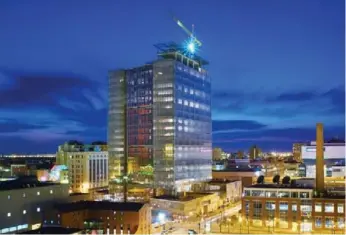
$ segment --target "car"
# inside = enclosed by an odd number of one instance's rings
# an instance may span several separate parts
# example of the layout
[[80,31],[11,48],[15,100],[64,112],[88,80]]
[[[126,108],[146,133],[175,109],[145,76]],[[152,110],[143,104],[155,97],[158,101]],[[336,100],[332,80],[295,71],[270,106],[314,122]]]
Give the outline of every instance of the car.
[[190,229],[189,229],[188,232],[189,235],[199,234],[194,230]]

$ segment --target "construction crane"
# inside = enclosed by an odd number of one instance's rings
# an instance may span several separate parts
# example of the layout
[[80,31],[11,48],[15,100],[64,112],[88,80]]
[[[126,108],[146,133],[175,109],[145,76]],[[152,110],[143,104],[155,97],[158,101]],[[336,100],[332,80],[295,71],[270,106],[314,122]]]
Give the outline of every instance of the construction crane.
[[192,32],[186,27],[184,25],[181,21],[174,16],[173,15],[173,20],[176,22],[179,27],[183,29],[185,33],[189,36],[191,40],[188,45],[188,47],[189,51],[193,53],[195,50],[195,46],[196,44],[199,48],[200,47],[202,46],[202,42],[197,39],[194,34],[194,25],[192,25]]

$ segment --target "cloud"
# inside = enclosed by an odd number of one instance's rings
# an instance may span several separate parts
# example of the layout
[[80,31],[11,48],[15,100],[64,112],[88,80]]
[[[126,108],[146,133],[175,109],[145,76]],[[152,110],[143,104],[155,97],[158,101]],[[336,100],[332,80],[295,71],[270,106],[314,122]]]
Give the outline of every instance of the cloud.
[[266,125],[260,123],[255,121],[247,120],[214,120],[213,123],[213,133],[222,132],[226,131],[227,132],[231,131],[248,130],[255,130],[260,129],[266,127]]
[[[21,71],[0,70],[0,83],[5,85],[0,87],[0,108],[1,112],[0,121],[0,138],[4,144],[3,140],[17,138],[18,141],[26,141],[34,145],[38,142],[46,143],[50,145],[53,141],[56,146],[65,141],[71,139],[90,140],[99,139],[106,140],[107,100],[107,93],[106,86],[79,76],[53,73],[37,73]],[[2,149],[16,148],[12,145],[7,146],[3,146]]]
[[4,133],[9,133],[21,131],[26,130],[34,129],[38,129],[45,128],[45,125],[37,125],[33,124],[21,123],[16,120],[10,119],[4,119],[0,120],[0,135]]
[[[265,150],[288,150],[292,149],[292,143],[299,142],[309,142],[315,139],[316,135],[316,131],[314,126],[303,128],[265,128],[257,130],[252,131],[252,130],[244,132],[245,131],[236,131],[224,133],[221,132],[217,133],[213,133],[213,145],[217,146],[229,151],[236,151],[239,149],[249,149],[252,145],[256,144],[261,148]],[[344,140],[344,126],[325,126],[325,134],[324,132],[325,139],[330,139],[333,137],[338,137]]]
[[[0,86],[0,108],[17,106],[48,106],[57,104],[59,101],[63,105],[70,108],[85,108],[87,104],[90,106],[94,105],[95,101],[103,98],[99,95],[98,90],[102,85],[77,75],[71,74],[55,73],[49,72],[45,73],[41,73],[7,70],[3,69],[0,72],[2,75],[2,83],[8,85],[4,86]],[[78,106],[75,100],[74,105],[67,104],[71,99],[78,100],[80,104]]]
[[315,98],[317,94],[313,92],[307,91],[303,91],[301,92],[283,93],[274,98],[274,101],[283,102],[287,101],[288,102],[303,101],[310,100]]
[[345,112],[345,91],[342,86],[338,86],[328,89],[312,91],[308,90],[277,92],[264,92],[260,91],[251,93],[228,90],[229,91],[214,91],[213,96],[213,118],[223,120],[253,120],[268,126],[275,127],[303,127],[310,124],[312,125],[317,122],[324,122],[333,125],[343,125]]

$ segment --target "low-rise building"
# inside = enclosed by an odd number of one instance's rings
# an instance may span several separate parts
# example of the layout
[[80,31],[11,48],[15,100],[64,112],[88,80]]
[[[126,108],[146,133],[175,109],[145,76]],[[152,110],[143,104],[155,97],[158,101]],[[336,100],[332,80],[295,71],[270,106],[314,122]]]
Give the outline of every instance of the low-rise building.
[[312,231],[324,233],[328,230],[328,232],[343,231],[345,227],[345,199],[339,196],[332,195],[316,198],[314,196],[314,188],[306,185],[279,185],[269,184],[271,185],[262,184],[244,188],[244,196],[242,200],[242,221],[252,227],[263,228],[268,229],[268,232],[275,232],[275,230],[286,229],[297,232],[312,232]]
[[81,229],[71,228],[65,228],[57,226],[45,226],[47,227],[42,227],[38,229],[23,232],[17,233],[20,234],[72,234],[70,235],[84,234],[82,230]]
[[202,192],[217,193],[222,201],[221,204],[225,205],[229,203],[233,203],[241,200],[242,194],[242,185],[240,180],[210,180],[212,181],[202,183],[200,184],[196,184],[194,188],[193,189],[194,192]]
[[41,226],[43,219],[46,214],[49,214],[54,204],[60,202],[64,202],[68,200],[68,185],[64,184],[58,184],[47,182],[41,182],[37,180],[36,176],[31,177],[22,177],[15,179],[0,182],[0,233],[14,233],[18,231],[24,231],[38,228]]
[[85,145],[75,141],[71,141],[60,146],[57,155],[57,162],[59,165],[63,165],[67,166],[68,172],[69,177],[70,189],[72,193],[88,193],[90,189],[91,191],[102,188],[106,188],[108,185],[108,154],[106,145]]
[[126,203],[122,202],[96,201],[79,201],[79,202],[57,205],[55,209],[56,213],[56,217],[59,221],[59,224],[63,227],[78,228],[83,230],[87,233],[116,234],[151,234],[151,208],[148,204],[129,202]]
[[230,168],[232,169],[218,170],[219,171],[213,170],[212,173],[213,180],[226,180],[233,181],[237,180],[241,181],[242,185],[242,187],[250,186],[254,183],[255,183],[258,177],[258,176],[263,175],[263,172],[253,168]]
[[150,202],[153,209],[159,210],[163,210],[167,211],[172,214],[173,218],[184,218],[196,216],[200,216],[205,215],[211,212],[218,210],[222,203],[218,194],[219,193],[185,193],[179,196],[173,196],[163,195],[151,198]]

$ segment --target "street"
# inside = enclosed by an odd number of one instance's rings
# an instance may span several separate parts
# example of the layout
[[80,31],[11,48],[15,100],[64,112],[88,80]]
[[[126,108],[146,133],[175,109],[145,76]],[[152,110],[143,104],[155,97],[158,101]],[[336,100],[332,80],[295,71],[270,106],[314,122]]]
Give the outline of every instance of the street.
[[[230,217],[233,215],[237,214],[241,208],[241,204],[237,204],[236,206],[222,210],[218,211],[217,214],[207,217],[203,218],[203,221],[201,222],[196,219],[195,221],[189,221],[176,223],[175,221],[166,223],[165,227],[166,229],[166,233],[164,234],[188,234],[188,230],[190,229],[194,230],[199,233],[205,233],[205,227],[206,229],[208,222],[210,225],[211,231],[215,231],[216,228],[219,228],[219,224],[215,222],[222,217]],[[160,228],[154,229],[153,230],[153,234],[157,234],[157,235],[161,234],[162,230],[162,225]],[[174,228],[170,231],[167,231],[167,230],[172,227]]]

